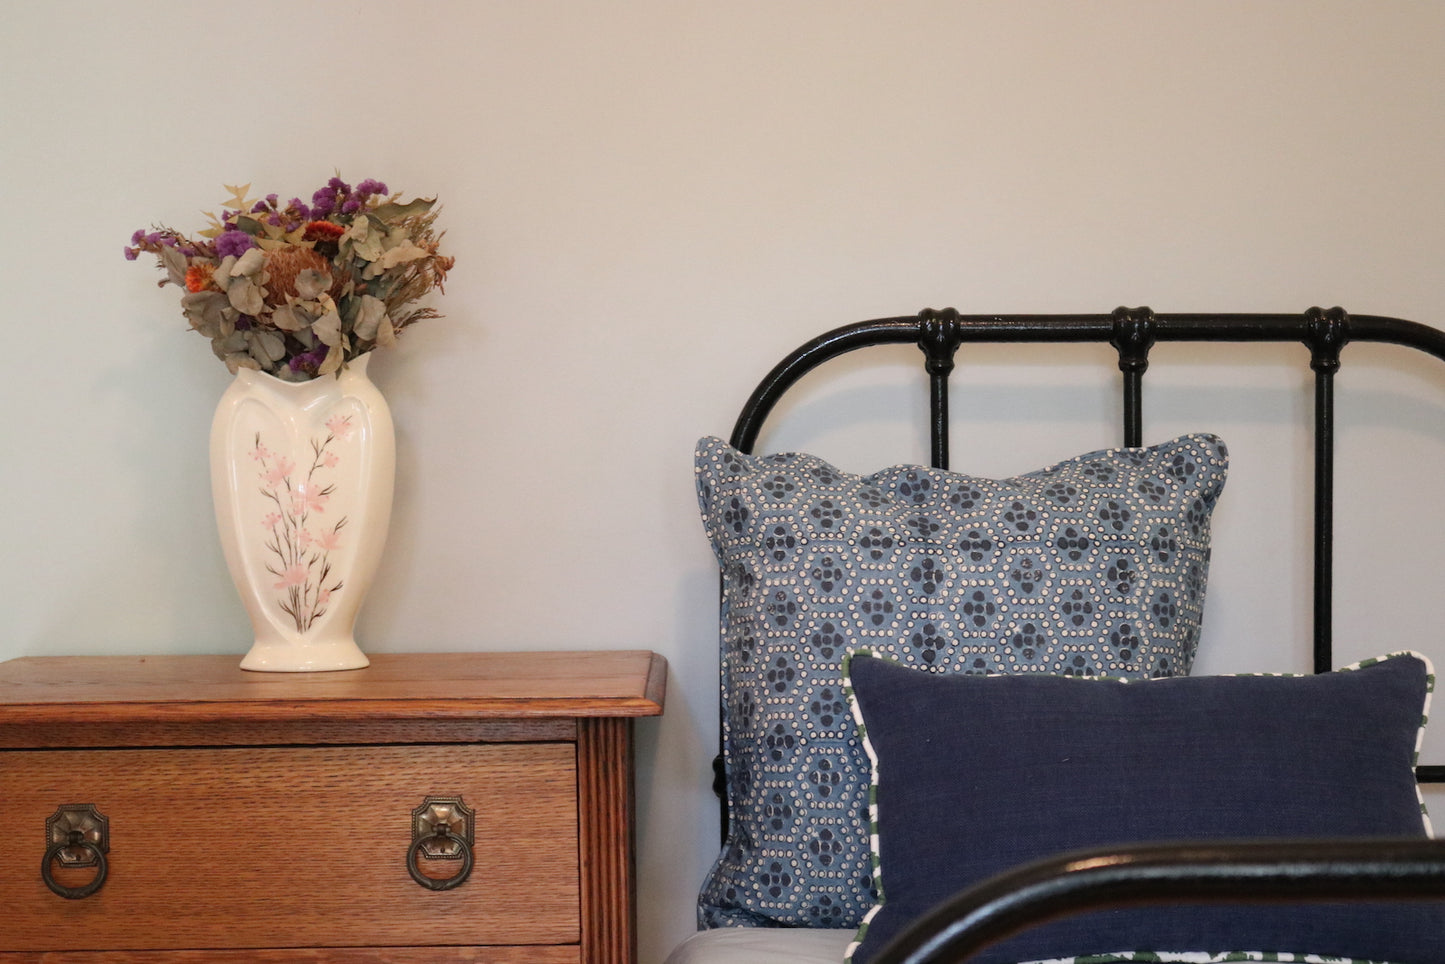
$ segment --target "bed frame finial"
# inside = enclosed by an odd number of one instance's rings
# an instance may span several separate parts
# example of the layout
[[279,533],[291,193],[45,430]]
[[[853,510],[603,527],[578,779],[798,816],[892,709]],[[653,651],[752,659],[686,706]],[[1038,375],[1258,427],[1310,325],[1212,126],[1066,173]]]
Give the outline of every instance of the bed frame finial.
[[1307,310],[1307,335],[1304,342],[1311,351],[1311,367],[1315,372],[1332,374],[1340,369],[1340,352],[1350,339],[1350,315],[1339,306],[1327,310],[1315,306]]

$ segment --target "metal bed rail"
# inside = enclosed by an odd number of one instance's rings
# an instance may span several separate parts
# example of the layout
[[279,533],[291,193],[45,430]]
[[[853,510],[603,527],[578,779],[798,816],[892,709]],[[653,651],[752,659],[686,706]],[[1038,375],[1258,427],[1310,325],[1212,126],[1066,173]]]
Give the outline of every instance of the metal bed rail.
[[1445,840],[1362,840],[1347,841],[1236,842],[1194,846],[1149,845],[1082,851],[1039,861],[1000,875],[952,897],[915,922],[879,953],[873,964],[954,964],[1026,928],[1072,914],[1096,910],[1190,902],[1315,902],[1347,900],[1445,899]]

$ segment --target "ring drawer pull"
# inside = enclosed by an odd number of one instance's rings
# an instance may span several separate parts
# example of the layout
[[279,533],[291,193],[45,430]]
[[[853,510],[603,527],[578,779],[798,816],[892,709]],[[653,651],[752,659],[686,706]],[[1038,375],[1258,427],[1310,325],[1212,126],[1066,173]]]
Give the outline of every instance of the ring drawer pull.
[[[108,865],[104,853],[98,845],[83,838],[80,831],[72,831],[70,839],[52,844],[45,852],[41,868],[42,877],[48,888],[57,895],[67,899],[83,899],[95,893],[104,884],[108,871]],[[78,887],[71,887],[60,884],[52,875],[52,865],[64,850],[78,848],[88,851],[97,869],[93,879],[88,883]]]
[[[406,858],[408,872],[418,884],[430,890],[441,891],[458,887],[468,878],[473,866],[474,811],[465,804],[461,797],[428,797],[412,813],[413,836]],[[461,861],[461,868],[450,877],[438,878],[429,876],[422,872],[419,860],[422,856],[433,859]]]
[[[58,896],[68,899],[83,899],[97,892],[105,882],[108,872],[108,819],[92,805],[63,805],[46,822],[46,838],[49,845],[42,858],[41,875],[47,887]],[[54,879],[53,868],[57,862],[63,867],[96,867],[96,872],[88,883],[75,887],[65,885]]]
[[[472,848],[464,839],[448,830],[442,829],[432,836],[419,839],[412,845],[407,858],[408,869],[413,879],[422,886],[431,890],[440,891],[452,889],[462,884],[470,874],[473,864]],[[418,863],[418,858],[430,845],[440,840],[447,841],[457,848],[462,864],[460,870],[450,878],[435,878],[424,875]]]

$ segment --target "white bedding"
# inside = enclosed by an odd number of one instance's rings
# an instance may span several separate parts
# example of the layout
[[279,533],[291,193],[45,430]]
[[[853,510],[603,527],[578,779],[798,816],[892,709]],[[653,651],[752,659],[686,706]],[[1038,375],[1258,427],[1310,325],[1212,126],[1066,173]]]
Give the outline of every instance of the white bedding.
[[799,929],[726,927],[699,932],[677,947],[667,959],[666,964],[840,964],[847,948],[856,933],[855,929]]

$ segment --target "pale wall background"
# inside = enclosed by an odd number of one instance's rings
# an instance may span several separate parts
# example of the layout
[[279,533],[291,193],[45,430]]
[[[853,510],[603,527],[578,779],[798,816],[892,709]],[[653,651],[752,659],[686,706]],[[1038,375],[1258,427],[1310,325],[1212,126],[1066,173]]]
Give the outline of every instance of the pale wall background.
[[[228,377],[147,264],[120,257],[132,230],[158,221],[195,230],[232,182],[304,197],[334,172],[442,198],[455,279],[438,304],[449,317],[415,329],[371,367],[398,424],[399,471],[393,536],[360,631],[371,651],[646,646],[672,661],[667,717],[638,725],[642,958],[654,962],[692,927],[692,896],[716,847],[708,764],[714,744],[715,572],[695,514],[690,457],[697,435],[725,434],[754,381],[787,349],[838,323],[953,304],[964,311],[1299,310],[1318,303],[1445,324],[1445,5],[1395,2],[755,2],[373,2],[117,3],[54,0],[9,6],[0,40],[0,259],[8,366],[0,387],[4,533],[0,540],[0,655],[244,651],[248,628],[221,564],[205,466],[209,418]],[[1149,439],[1200,427],[1225,435],[1236,462],[1221,508],[1201,671],[1304,669],[1307,579],[1284,573],[1310,513],[1298,496],[1309,475],[1303,349],[1280,348],[1222,380],[1199,363],[1235,352],[1156,351]],[[1397,350],[1353,347],[1341,380],[1343,490],[1378,493],[1365,518],[1341,526],[1340,661],[1410,644],[1445,659],[1439,635],[1445,511],[1436,506],[1445,458],[1445,372],[1422,362],[1391,378],[1378,365]],[[1044,353],[1022,377],[966,363],[955,434],[956,468],[1006,474],[1117,441],[1107,353],[1075,348]],[[765,445],[812,448],[853,471],[926,456],[918,420],[890,413],[924,397],[911,348],[874,363],[842,363],[787,412]]]

